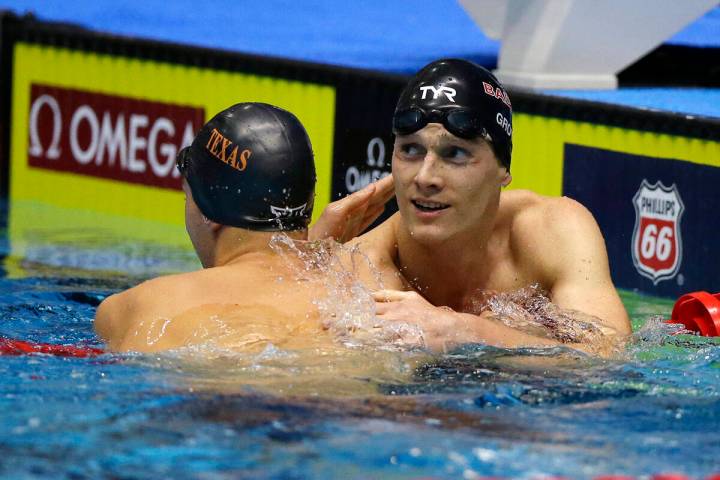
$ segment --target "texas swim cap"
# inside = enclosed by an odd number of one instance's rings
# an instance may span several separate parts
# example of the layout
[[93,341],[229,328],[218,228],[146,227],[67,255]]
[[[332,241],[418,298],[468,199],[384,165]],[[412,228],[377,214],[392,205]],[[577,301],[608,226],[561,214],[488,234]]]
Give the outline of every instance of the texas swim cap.
[[178,166],[189,184],[195,203],[206,217],[219,224],[261,231],[294,230],[306,228],[311,218],[316,177],[312,148],[305,129],[297,118],[289,112],[264,103],[240,103],[220,112],[204,125],[191,144],[178,155]]
[[397,104],[393,120],[393,130],[395,134],[402,135],[413,133],[429,123],[442,123],[449,132],[461,138],[474,138],[480,135],[490,141],[495,154],[504,167],[510,168],[512,145],[512,109],[510,99],[500,83],[488,70],[474,63],[458,59],[442,59],[431,63],[423,68],[412,78],[403,91]]

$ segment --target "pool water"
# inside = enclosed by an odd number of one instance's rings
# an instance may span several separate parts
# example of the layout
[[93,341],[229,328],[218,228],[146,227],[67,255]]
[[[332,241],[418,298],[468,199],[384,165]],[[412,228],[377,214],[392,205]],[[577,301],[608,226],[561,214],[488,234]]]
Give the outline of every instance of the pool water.
[[[472,344],[438,357],[388,351],[324,352],[313,355],[271,351],[237,357],[222,351],[158,355],[108,354],[93,358],[66,358],[43,355],[0,356],[0,475],[4,478],[242,478],[293,479],[316,478],[378,479],[503,477],[528,479],[552,474],[577,479],[607,474],[644,475],[673,471],[700,479],[720,469],[720,342],[688,335],[671,335],[656,317],[668,317],[673,301],[620,292],[637,333],[623,359],[595,360],[563,349],[507,350]],[[25,249],[26,257],[11,256],[7,239],[0,245],[4,268],[0,284],[0,335],[32,341],[100,346],[91,326],[96,306],[104,297],[159,272],[197,267],[190,251],[169,252],[160,246],[117,244],[118,249],[80,246],[74,251],[38,240],[42,248]],[[108,268],[102,258],[116,258],[119,250],[125,257]],[[357,374],[357,365],[377,365]]]

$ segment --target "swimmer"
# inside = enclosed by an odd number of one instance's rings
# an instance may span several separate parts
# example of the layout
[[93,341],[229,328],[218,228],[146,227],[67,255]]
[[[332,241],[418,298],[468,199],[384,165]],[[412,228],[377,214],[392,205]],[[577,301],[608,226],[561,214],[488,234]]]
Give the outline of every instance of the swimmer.
[[[411,79],[400,96],[393,118],[395,140],[392,161],[392,171],[399,212],[370,232],[353,240],[381,271],[384,290],[374,292],[378,317],[386,321],[420,325],[427,348],[441,350],[462,343],[482,343],[506,347],[539,346],[565,344],[593,351],[593,343],[612,336],[624,336],[631,332],[629,319],[611,280],[604,239],[590,211],[569,198],[553,198],[522,190],[502,191],[511,182],[512,110],[509,97],[497,79],[484,68],[465,60],[445,59],[428,64]],[[489,292],[513,292],[532,285],[546,292],[557,310],[578,324],[594,318],[600,335],[572,339],[553,334],[551,326],[545,334],[520,329],[498,319],[498,312],[477,309],[479,298]],[[367,285],[377,285],[373,272],[364,274]]]
[[392,184],[389,178],[335,203],[326,210],[309,233],[308,226],[312,215],[316,176],[312,148],[304,127],[294,115],[277,107],[260,103],[240,103],[220,112],[201,129],[190,146],[179,151],[176,164],[182,174],[185,197],[185,224],[192,244],[204,269],[197,271],[156,278],[105,299],[96,311],[95,328],[111,350],[149,352],[214,342],[220,347],[246,350],[272,343],[279,347],[307,346],[310,342],[332,342],[323,328],[316,307],[312,302],[322,290],[322,284],[311,278],[295,282],[293,266],[269,246],[272,236],[280,232],[295,240],[331,237],[341,241],[356,236],[381,213],[385,202],[392,196]]

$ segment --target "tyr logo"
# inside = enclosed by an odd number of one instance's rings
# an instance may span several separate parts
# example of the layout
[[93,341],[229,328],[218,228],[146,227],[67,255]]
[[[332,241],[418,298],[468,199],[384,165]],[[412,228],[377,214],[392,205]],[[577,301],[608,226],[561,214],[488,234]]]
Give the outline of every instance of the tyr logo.
[[449,101],[455,103],[454,96],[457,94],[455,89],[445,86],[441,86],[438,88],[431,86],[424,86],[420,87],[422,94],[421,99],[425,100],[427,95],[427,91],[432,91],[433,95],[432,99],[437,99],[441,93],[445,95]]

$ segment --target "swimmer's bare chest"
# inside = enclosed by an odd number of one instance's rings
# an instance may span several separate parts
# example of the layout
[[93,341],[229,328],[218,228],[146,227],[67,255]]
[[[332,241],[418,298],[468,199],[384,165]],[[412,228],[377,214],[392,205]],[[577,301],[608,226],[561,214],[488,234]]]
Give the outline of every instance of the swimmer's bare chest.
[[482,267],[469,272],[459,266],[455,272],[451,268],[449,274],[440,275],[435,272],[401,265],[398,248],[391,222],[400,218],[393,218],[366,236],[361,244],[367,253],[383,282],[382,288],[417,291],[433,304],[450,306],[458,310],[465,310],[464,305],[476,304],[478,300],[499,292],[512,292],[531,285],[537,285],[544,290],[550,291],[552,286],[548,284],[532,260],[534,256],[526,251],[521,255],[517,255],[518,244],[527,244],[526,238],[515,238],[509,228],[500,228],[488,245],[488,256]]
[[448,306],[457,311],[472,313],[492,295],[503,292],[512,292],[531,285],[538,285],[543,289],[548,289],[540,280],[529,275],[507,259],[488,266],[487,270],[478,272],[474,275],[458,274],[450,277],[429,275],[419,278],[408,279],[401,272],[401,268],[393,261],[392,266],[385,269],[383,277],[397,279],[391,288],[417,291],[428,301],[436,306]]

